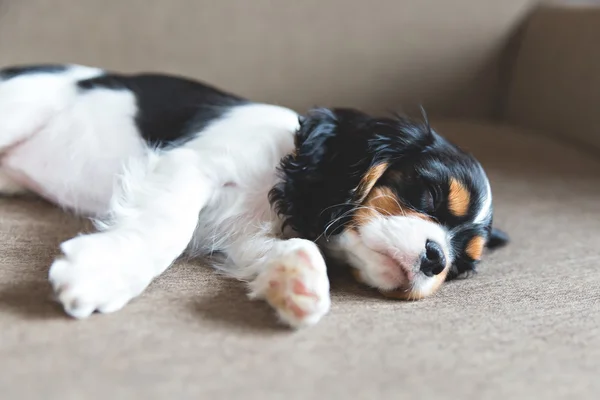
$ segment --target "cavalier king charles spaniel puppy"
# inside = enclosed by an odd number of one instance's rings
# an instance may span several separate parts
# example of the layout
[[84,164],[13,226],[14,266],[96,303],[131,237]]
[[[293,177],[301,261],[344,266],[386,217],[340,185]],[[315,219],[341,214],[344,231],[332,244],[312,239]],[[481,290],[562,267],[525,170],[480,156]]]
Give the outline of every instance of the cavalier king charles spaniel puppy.
[[62,255],[49,268],[49,279],[57,299],[70,316],[83,319],[95,312],[114,312],[133,299],[180,256],[222,255],[215,268],[248,284],[250,298],[266,300],[285,324],[296,328],[317,323],[330,309],[329,280],[324,256],[348,264],[356,279],[390,297],[412,300],[433,295],[447,279],[472,274],[485,249],[505,244],[507,237],[492,226],[492,191],[484,170],[476,160],[436,133],[428,124],[403,117],[376,118],[351,109],[314,109],[302,116],[284,107],[252,102],[193,80],[161,74],[123,75],[78,65],[33,65],[0,69],[0,191],[2,195],[36,194],[69,211],[92,218],[99,229],[94,233],[77,236],[61,244]]

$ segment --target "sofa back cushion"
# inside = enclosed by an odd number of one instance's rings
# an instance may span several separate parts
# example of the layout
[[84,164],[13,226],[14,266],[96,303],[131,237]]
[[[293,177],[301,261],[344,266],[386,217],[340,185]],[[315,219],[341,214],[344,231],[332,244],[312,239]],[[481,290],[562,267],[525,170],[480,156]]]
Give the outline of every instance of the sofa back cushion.
[[354,106],[370,111],[385,111],[415,108],[422,103],[432,114],[484,118],[492,113],[498,87],[498,55],[508,34],[535,0],[482,1],[478,0],[313,0],[291,1],[253,0],[138,0],[116,1],[74,0],[25,0],[0,2],[0,65],[47,61],[83,63],[123,71],[153,70],[183,74],[204,80],[258,101],[276,102],[302,110],[315,105]]
[[506,111],[506,118],[513,123],[555,134],[600,151],[600,5],[590,5],[590,1],[572,1],[562,0],[561,4],[542,8],[535,12],[526,24],[512,73]]

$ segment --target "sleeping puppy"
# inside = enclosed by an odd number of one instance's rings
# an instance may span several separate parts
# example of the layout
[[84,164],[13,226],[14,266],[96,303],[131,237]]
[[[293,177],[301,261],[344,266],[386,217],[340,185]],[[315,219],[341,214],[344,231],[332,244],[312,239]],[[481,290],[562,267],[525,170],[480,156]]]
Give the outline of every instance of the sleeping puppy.
[[435,293],[445,280],[473,272],[485,249],[506,243],[506,236],[492,227],[492,193],[484,170],[475,159],[435,133],[427,123],[403,118],[375,118],[350,109],[315,109],[302,116],[280,106],[255,103],[188,79],[158,74],[122,75],[77,65],[43,65],[7,68],[0,71],[0,194],[13,195],[32,192],[72,212],[93,218],[99,232],[78,236],[61,244],[62,255],[50,267],[49,278],[57,298],[68,314],[76,318],[116,311],[138,295],[181,255],[199,256],[220,253],[225,260],[215,266],[230,276],[248,283],[251,298],[267,300],[283,322],[295,328],[317,323],[330,309],[329,283],[323,253],[349,264],[357,279],[389,296],[404,299],[420,299]]

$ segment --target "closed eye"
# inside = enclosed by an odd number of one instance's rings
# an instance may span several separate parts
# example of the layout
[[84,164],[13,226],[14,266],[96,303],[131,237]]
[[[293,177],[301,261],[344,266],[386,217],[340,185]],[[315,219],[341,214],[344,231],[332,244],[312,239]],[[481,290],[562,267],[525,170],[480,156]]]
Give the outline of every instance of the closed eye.
[[439,207],[441,203],[441,199],[442,197],[439,188],[433,186],[429,186],[426,190],[423,197],[423,206],[424,211],[430,214],[434,213]]

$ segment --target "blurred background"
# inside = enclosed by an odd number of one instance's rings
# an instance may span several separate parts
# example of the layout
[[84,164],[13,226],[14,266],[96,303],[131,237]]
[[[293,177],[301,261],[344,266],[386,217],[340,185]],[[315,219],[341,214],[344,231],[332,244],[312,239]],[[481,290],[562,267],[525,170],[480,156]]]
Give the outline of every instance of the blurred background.
[[371,111],[384,112],[423,104],[432,113],[447,116],[486,118],[500,114],[498,99],[502,92],[502,55],[518,27],[538,1],[532,0],[454,0],[450,1],[428,0],[305,0],[299,1],[245,0],[123,0],[96,1],[92,0],[3,0],[0,7],[0,64],[43,62],[73,62],[128,72],[152,70],[182,74],[198,78],[255,100],[279,103],[302,111],[311,106],[352,106]]

